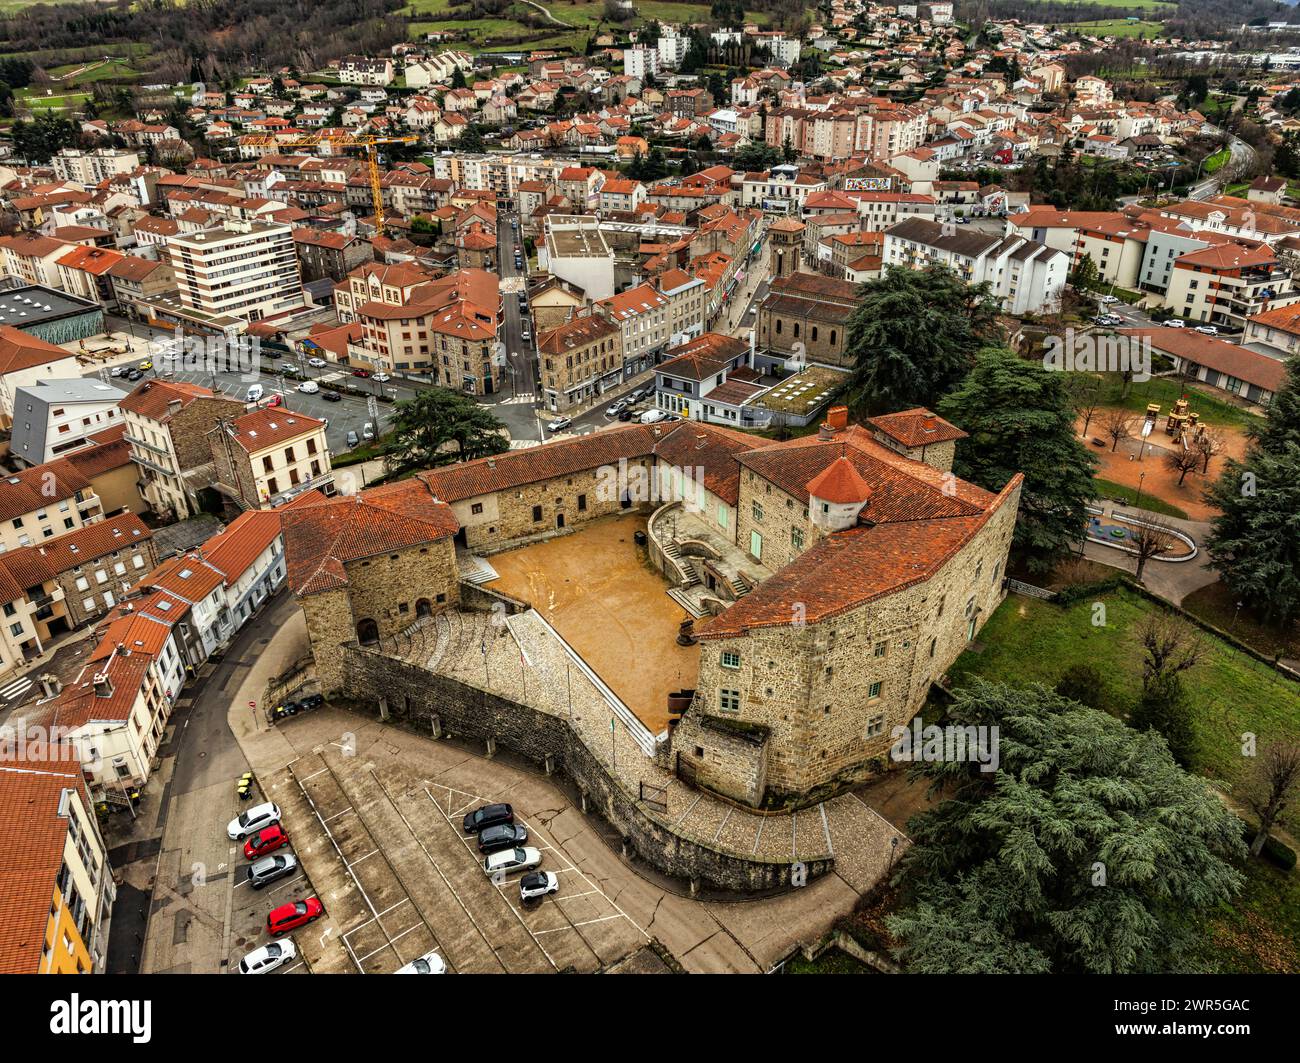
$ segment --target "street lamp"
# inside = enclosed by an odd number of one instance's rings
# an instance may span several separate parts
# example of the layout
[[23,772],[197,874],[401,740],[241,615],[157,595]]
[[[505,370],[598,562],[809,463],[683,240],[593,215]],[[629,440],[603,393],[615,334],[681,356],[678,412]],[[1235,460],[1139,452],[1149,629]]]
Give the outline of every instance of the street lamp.
[[1134,505],[1134,509],[1140,509],[1140,502],[1145,472],[1139,474],[1139,481],[1136,498]]

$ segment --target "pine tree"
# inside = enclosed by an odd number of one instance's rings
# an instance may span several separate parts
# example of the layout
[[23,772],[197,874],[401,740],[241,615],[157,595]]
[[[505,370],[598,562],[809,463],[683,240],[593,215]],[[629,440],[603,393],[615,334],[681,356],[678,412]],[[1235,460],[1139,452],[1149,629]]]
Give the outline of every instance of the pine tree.
[[955,725],[996,728],[998,765],[991,773],[953,759],[920,762],[915,769],[923,778],[946,786],[948,799],[908,823],[914,844],[901,863],[904,907],[886,923],[902,944],[899,956],[913,973],[1162,973],[1192,969],[1197,944],[1187,917],[1230,901],[1244,881],[1230,863],[1246,858],[1238,821],[1203,781],[1182,771],[1157,735],[1136,732],[1108,714],[1079,706],[1040,686],[1018,689],[977,679],[958,690],[948,714]]
[[967,378],[940,406],[940,412],[970,435],[958,443],[954,473],[991,491],[1000,491],[1018,471],[1024,476],[1013,543],[1020,557],[1033,572],[1047,571],[1082,536],[1086,520],[1086,504],[1094,496],[1093,473],[1098,461],[1079,441],[1074,430],[1074,408],[1063,374],[1048,371],[1038,363],[1022,360],[1007,349],[991,348],[981,352]]

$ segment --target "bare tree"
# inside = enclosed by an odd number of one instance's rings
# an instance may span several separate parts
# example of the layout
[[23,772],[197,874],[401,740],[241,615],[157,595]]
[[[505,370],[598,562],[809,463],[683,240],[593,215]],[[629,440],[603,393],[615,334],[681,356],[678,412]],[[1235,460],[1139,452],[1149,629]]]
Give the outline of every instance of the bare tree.
[[1225,449],[1227,441],[1226,437],[1220,430],[1205,428],[1198,435],[1193,443],[1194,448],[1200,455],[1202,459],[1201,473],[1207,476],[1210,461],[1212,457],[1220,453]]
[[1259,818],[1260,826],[1250,845],[1251,855],[1258,857],[1272,827],[1293,797],[1300,791],[1300,741],[1290,739],[1272,742],[1257,760],[1244,785],[1243,800]]
[[1144,690],[1155,681],[1175,676],[1194,667],[1206,653],[1208,648],[1199,630],[1187,621],[1172,613],[1156,611],[1147,615],[1136,630],[1144,655],[1142,666]]
[[1090,373],[1076,376],[1072,379],[1071,396],[1075,411],[1084,418],[1081,434],[1086,436],[1092,419],[1105,391],[1104,385],[1099,377]]
[[1112,441],[1112,453],[1116,451],[1119,442],[1131,435],[1134,419],[1133,415],[1124,410],[1109,410],[1101,418],[1102,431]]
[[1165,463],[1171,470],[1179,473],[1178,485],[1182,487],[1187,473],[1197,469],[1201,463],[1201,455],[1196,449],[1189,447],[1185,448],[1180,444],[1177,448],[1166,453]]
[[1130,544],[1136,555],[1137,564],[1136,579],[1140,582],[1147,561],[1161,556],[1172,551],[1177,541],[1170,526],[1165,521],[1151,520],[1145,524],[1136,526]]

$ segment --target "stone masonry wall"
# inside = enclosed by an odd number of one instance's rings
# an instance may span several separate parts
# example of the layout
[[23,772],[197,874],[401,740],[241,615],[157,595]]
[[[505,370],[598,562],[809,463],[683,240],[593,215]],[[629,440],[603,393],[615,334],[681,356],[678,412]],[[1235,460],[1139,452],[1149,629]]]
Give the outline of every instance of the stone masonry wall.
[[672,769],[693,771],[697,785],[752,806],[760,805],[766,786],[766,755],[767,735],[761,728],[748,735],[735,733],[703,712],[688,711],[672,734]]
[[181,472],[212,461],[209,434],[222,418],[234,419],[245,412],[244,403],[232,400],[213,398],[199,398],[177,412],[169,421],[169,430]]
[[[920,709],[932,682],[939,678],[967,646],[973,616],[976,633],[1004,597],[1002,581],[1019,499],[1008,499],[977,535],[929,580],[820,623],[757,629],[742,637],[702,641],[697,698],[685,718],[703,707],[709,713],[763,725],[772,731],[767,750],[767,785],[776,792],[800,793],[858,772],[870,759],[888,756],[892,727],[905,725]],[[739,692],[740,709],[730,711],[721,691]],[[749,784],[744,773],[725,792],[741,791]],[[723,653],[738,655],[739,667],[723,666]]]
[[[444,734],[483,743],[490,739],[539,765],[552,758],[552,767],[568,776],[587,798],[589,810],[597,812],[626,838],[637,854],[663,873],[686,879],[698,879],[716,888],[749,892],[789,885],[790,865],[743,858],[677,835],[647,814],[634,797],[623,790],[591,754],[563,720],[354,644],[343,648],[343,691],[349,698],[372,705],[383,696],[393,717],[417,731],[432,735],[435,716]],[[833,868],[833,859],[808,863],[808,877],[818,877]]]
[[[593,520],[640,506],[624,507],[616,491],[608,490],[608,479],[600,476],[598,470],[588,470],[453,503],[453,511],[464,529],[466,546],[474,552],[489,552],[515,546],[560,530],[569,531]],[[632,477],[636,468],[642,469],[648,486],[652,458],[629,460],[627,476]],[[540,507],[540,519],[534,520],[534,506]],[[560,515],[563,519],[563,529],[557,528]],[[480,512],[474,512],[475,505],[482,507]]]

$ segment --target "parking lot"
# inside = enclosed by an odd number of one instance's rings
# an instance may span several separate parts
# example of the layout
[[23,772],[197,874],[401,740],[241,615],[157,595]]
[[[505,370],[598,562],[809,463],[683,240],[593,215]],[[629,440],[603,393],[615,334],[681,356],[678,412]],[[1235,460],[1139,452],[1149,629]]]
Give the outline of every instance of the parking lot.
[[[647,935],[565,851],[540,814],[516,804],[516,822],[528,829],[527,844],[543,852],[541,868],[559,875],[559,892],[526,904],[520,901],[518,873],[493,879],[484,873],[475,837],[463,834],[460,821],[466,811],[495,800],[519,798],[460,789],[455,778],[424,780],[398,763],[376,764],[384,748],[357,755],[354,736],[343,736],[297,758],[268,782],[267,792],[283,811],[283,823],[328,917],[295,933],[303,968],[322,973],[389,973],[434,949],[453,973],[544,973],[565,970],[594,971],[647,942]],[[292,879],[279,896],[268,886],[250,906],[263,918],[271,906],[297,897]],[[279,725],[287,730],[305,726],[310,716]],[[262,941],[246,941],[233,951],[241,954]]]

